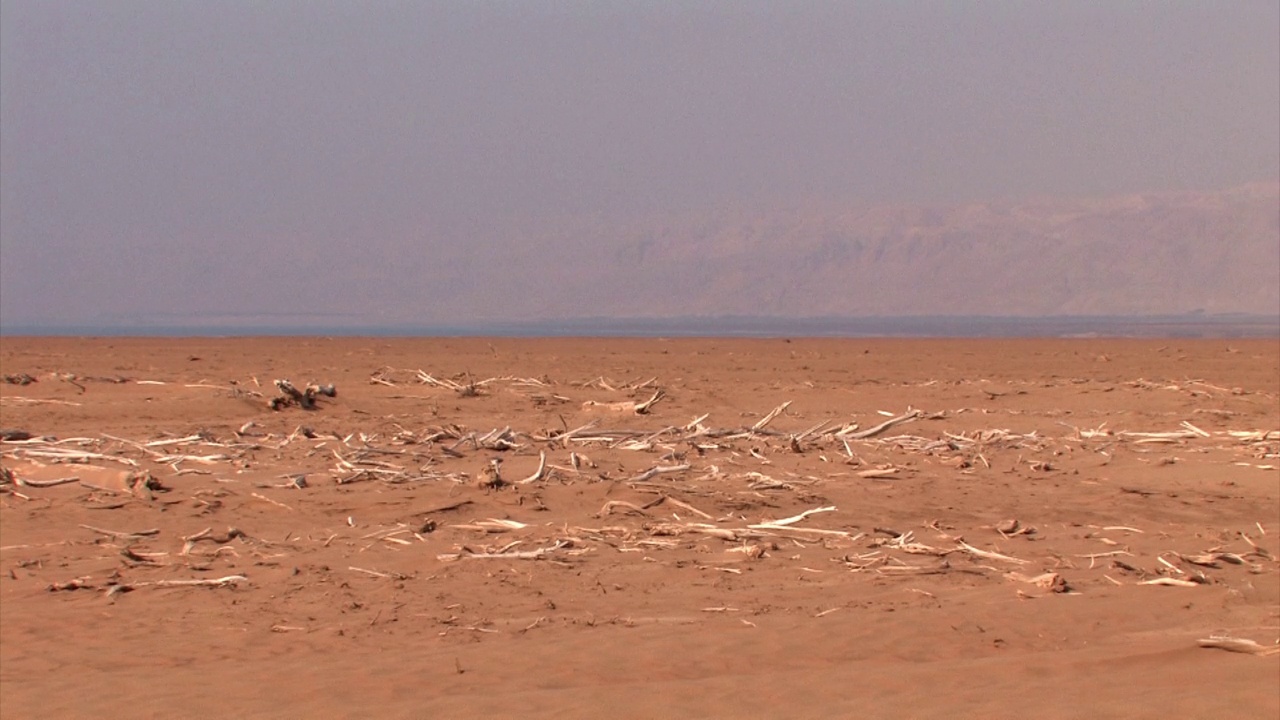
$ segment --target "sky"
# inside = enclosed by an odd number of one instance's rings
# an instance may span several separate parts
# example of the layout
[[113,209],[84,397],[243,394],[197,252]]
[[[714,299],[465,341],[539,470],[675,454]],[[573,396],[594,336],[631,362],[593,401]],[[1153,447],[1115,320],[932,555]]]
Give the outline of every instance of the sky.
[[[590,216],[600,223],[726,206],[776,206],[807,202],[937,204],[1045,196],[1092,196],[1162,190],[1215,190],[1280,179],[1280,2],[834,2],[427,2],[289,0],[220,2],[3,0],[0,4],[0,324],[94,324],[149,313],[244,315],[341,305],[356,320],[379,316],[361,287],[376,285],[380,267],[465,253],[473,238],[554,218]],[[411,299],[426,315],[440,297],[425,287]]]

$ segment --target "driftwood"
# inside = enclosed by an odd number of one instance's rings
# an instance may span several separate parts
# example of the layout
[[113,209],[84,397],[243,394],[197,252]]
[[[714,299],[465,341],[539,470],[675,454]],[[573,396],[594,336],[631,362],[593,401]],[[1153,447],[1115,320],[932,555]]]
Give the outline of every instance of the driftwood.
[[18,485],[35,488],[47,488],[67,484],[80,482],[80,478],[75,476],[48,480],[37,480],[18,477],[14,475],[14,482]]
[[546,454],[543,451],[540,455],[539,465],[537,469],[533,474],[519,482],[519,484],[529,484],[545,478],[547,474]]
[[912,410],[902,415],[894,417],[873,427],[860,431],[841,434],[837,432],[837,437],[845,439],[856,440],[868,438],[872,437],[886,430],[891,427],[917,419],[924,414],[918,410]]
[[629,479],[628,482],[636,483],[648,481],[657,476],[663,474],[682,472],[689,470],[693,467],[689,464],[683,464],[672,466],[655,466]]
[[1000,561],[1023,565],[1028,564],[1028,561],[994,552],[981,550],[966,543],[961,540],[957,540],[957,544],[960,550],[980,558]]
[[459,529],[471,530],[489,533],[503,533],[528,527],[527,523],[505,519],[497,519],[491,518],[486,520],[478,521],[468,524],[456,524],[448,527]]
[[79,527],[114,538],[129,540],[137,540],[158,535],[161,531],[157,529],[151,529],[134,532],[122,532],[99,528],[93,526],[81,524]]
[[89,582],[87,578],[77,578],[70,581],[58,583],[59,582],[51,583],[45,590],[52,592],[69,591],[83,589],[93,589],[94,585]]
[[786,401],[772,410],[750,428],[752,432],[757,432],[761,431],[789,407],[792,401]]
[[657,402],[665,397],[665,392],[661,390],[656,390],[650,398],[646,401],[635,405],[634,410],[635,414],[640,415],[647,414],[653,406]]
[[1250,639],[1227,637],[1211,637],[1196,641],[1199,647],[1220,649],[1233,652],[1264,656],[1280,654],[1280,645],[1272,646],[1264,646]]
[[515,559],[536,560],[541,559],[555,551],[569,546],[571,544],[564,541],[557,541],[551,546],[530,551],[510,552],[490,552],[478,553],[467,551],[456,554],[442,554],[437,556],[440,561],[449,561],[463,559],[501,559],[508,560]]
[[180,553],[182,555],[188,555],[195,547],[197,542],[208,541],[220,545],[228,543],[234,539],[247,537],[242,531],[233,527],[229,527],[225,533],[213,533],[211,528],[207,528],[193,535],[183,538],[184,542],[184,546]]
[[249,582],[246,575],[230,575],[219,578],[201,579],[184,579],[164,580],[113,584],[108,587],[106,593],[109,598],[117,594],[131,591],[137,588],[150,586],[155,587],[232,587],[241,582]]

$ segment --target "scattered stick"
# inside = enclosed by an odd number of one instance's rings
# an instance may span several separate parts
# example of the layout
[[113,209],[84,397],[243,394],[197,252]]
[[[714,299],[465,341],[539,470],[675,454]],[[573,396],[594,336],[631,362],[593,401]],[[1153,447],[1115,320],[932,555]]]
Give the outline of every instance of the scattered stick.
[[349,566],[349,570],[366,574],[372,576],[382,578],[386,578],[398,580],[403,580],[408,579],[409,576],[398,573],[388,573],[351,566]]
[[176,587],[197,586],[220,587],[232,586],[239,582],[247,582],[248,578],[243,575],[231,575],[225,577],[210,579],[172,580],[161,580],[148,583],[134,583],[133,586],[136,587],[143,585],[154,585],[160,587]]
[[1249,639],[1226,637],[1212,637],[1197,640],[1198,647],[1220,649],[1233,652],[1263,656],[1280,654],[1280,646],[1267,647]]
[[700,510],[693,506],[667,495],[662,496],[663,502],[672,504],[676,506],[684,509],[705,519],[713,519],[713,516]]
[[796,515],[783,519],[771,521],[763,524],[775,527],[788,526],[815,514],[830,512],[837,510],[836,506],[826,506],[804,511]]
[[646,510],[630,502],[614,500],[616,501],[607,501],[597,514],[598,517],[603,517],[612,513],[616,507],[636,514],[648,516]]
[[293,508],[287,505],[255,492],[251,495],[256,498],[278,506],[293,512]]
[[641,482],[645,482],[661,474],[667,474],[687,471],[691,469],[691,464],[683,464],[672,466],[656,466],[633,477],[628,482],[634,483]]
[[634,414],[641,415],[647,414],[656,403],[665,397],[665,392],[661,390],[657,390],[653,394],[647,401],[634,405]]
[[882,432],[893,426],[912,421],[923,415],[922,411],[917,410],[913,410],[904,414],[889,419],[873,427],[861,431],[843,434],[838,434],[839,437],[856,440],[869,438]]
[[529,484],[540,480],[546,477],[546,470],[547,466],[546,461],[546,452],[540,452],[540,459],[538,468],[532,475],[518,482],[521,484]]
[[224,577],[209,579],[175,580],[165,580],[129,583],[115,583],[108,586],[105,591],[107,598],[113,598],[118,594],[130,592],[138,588],[150,586],[159,587],[232,587],[241,582],[248,582],[247,576],[241,575],[232,575]]
[[752,432],[757,432],[763,429],[779,415],[787,409],[792,401],[786,401],[772,410],[750,428]]
[[47,404],[51,404],[80,407],[82,403],[53,399],[39,399],[20,396],[2,396],[0,399],[0,405],[7,401],[13,403],[30,405]]
[[193,535],[183,538],[184,542],[184,546],[180,553],[182,555],[188,555],[194,548],[197,543],[203,541],[209,541],[219,545],[223,545],[228,543],[237,538],[248,538],[243,531],[233,527],[229,527],[225,533],[217,534],[213,533],[211,528],[207,528]]
[[136,540],[148,537],[156,536],[160,533],[160,529],[152,529],[135,532],[122,532],[104,529],[82,524],[78,526],[110,537],[129,540]]
[[65,582],[60,583],[56,582],[46,587],[47,592],[53,592],[70,591],[82,589],[93,589],[94,586],[88,581],[88,578],[78,578]]
[[960,549],[973,555],[984,559],[1004,561],[1022,565],[1030,564],[1029,561],[998,553],[981,550],[966,543],[961,540],[956,540]]
[[542,559],[551,552],[569,546],[565,541],[558,541],[550,547],[536,549],[531,551],[512,552],[479,553],[469,552],[454,554],[443,554],[437,556],[439,560],[448,561],[466,558],[475,559],[528,559],[533,560]]
[[37,488],[45,488],[79,482],[80,478],[75,476],[71,477],[48,480],[39,480],[27,479],[15,476],[15,483],[22,486]]
[[512,520],[500,519],[492,519],[480,521],[470,524],[459,524],[448,526],[457,529],[473,530],[489,533],[504,533],[513,530],[517,530],[527,528],[527,524]]
[[1162,577],[1138,582],[1137,585],[1154,585],[1183,587],[1198,587],[1201,583],[1175,578]]

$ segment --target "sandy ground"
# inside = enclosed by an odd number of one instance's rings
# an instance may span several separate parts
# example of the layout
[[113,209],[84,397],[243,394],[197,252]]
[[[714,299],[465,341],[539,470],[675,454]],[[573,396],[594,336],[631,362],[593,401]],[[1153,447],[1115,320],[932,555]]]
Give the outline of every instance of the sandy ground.
[[[273,718],[331,717],[786,718],[829,717],[1278,718],[1280,709],[1280,613],[1280,343],[1271,341],[511,340],[455,339],[8,339],[0,340],[0,370],[37,381],[3,385],[0,426],[34,436],[0,445],[13,480],[0,486],[0,707],[2,717]],[[336,386],[311,409],[268,409],[276,378]],[[1256,640],[1261,655],[1198,646],[1212,636]]]

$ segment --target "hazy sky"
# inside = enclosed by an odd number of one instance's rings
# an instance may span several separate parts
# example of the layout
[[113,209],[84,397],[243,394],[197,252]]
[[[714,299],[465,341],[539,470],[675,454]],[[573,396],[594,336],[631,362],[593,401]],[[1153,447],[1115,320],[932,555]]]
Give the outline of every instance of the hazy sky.
[[170,304],[183,313],[183,284],[221,282],[241,300],[215,311],[252,309],[255,289],[241,279],[256,247],[355,258],[352,247],[441,249],[440,244],[465,242],[469,228],[589,212],[606,219],[716,206],[810,201],[940,203],[1037,195],[1090,195],[1165,189],[1215,189],[1280,178],[1280,2],[728,2],[220,2],[3,0],[0,13],[0,322],[81,321]]

